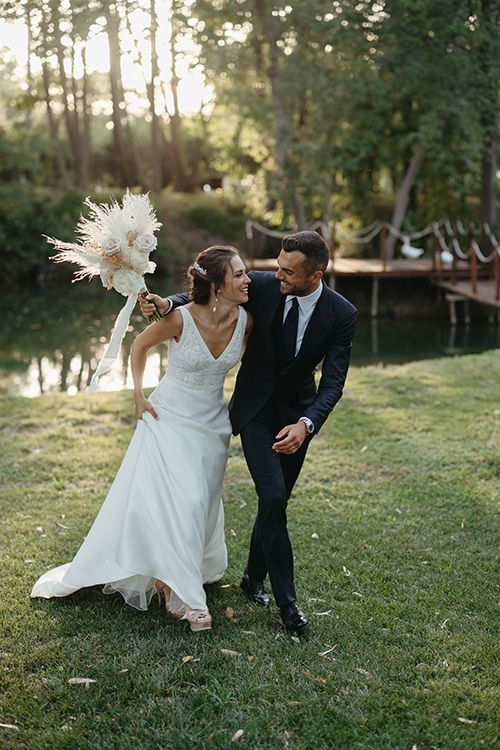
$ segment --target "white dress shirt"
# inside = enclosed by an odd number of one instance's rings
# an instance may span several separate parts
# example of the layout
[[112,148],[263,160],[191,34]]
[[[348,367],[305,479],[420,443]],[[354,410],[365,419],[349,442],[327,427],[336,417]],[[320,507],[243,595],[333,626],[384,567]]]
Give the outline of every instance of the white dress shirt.
[[310,294],[305,296],[287,295],[284,306],[283,323],[291,307],[294,297],[298,299],[299,309],[298,326],[295,353],[295,357],[300,349],[304,337],[305,331],[312,315],[318,300],[322,293],[323,289],[322,283],[320,283],[317,289]]

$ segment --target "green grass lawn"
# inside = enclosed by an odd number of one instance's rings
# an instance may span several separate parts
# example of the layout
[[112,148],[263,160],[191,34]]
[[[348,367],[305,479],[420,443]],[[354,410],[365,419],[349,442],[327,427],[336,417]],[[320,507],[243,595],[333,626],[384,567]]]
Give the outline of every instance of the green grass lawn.
[[[495,421],[500,414],[500,359],[498,353],[351,371],[344,398],[314,442],[289,509],[289,527],[294,545],[299,602],[311,619],[310,633],[300,641],[280,629],[277,608],[256,609],[237,590],[256,504],[238,440],[233,440],[224,494],[230,565],[224,580],[208,589],[214,630],[193,635],[185,623],[174,623],[155,605],[145,614],[127,607],[119,596],[105,597],[96,587],[63,600],[31,601],[28,592],[42,571],[72,559],[105,496],[134,428],[131,393],[8,399],[0,401],[2,495],[1,576],[2,676],[0,722],[17,728],[0,727],[1,748],[177,748],[185,750],[239,747],[302,750],[325,748],[474,750],[499,745],[498,675],[495,671],[496,608],[494,567],[498,538],[495,513],[498,449]],[[72,677],[92,678],[91,685],[68,684]]]

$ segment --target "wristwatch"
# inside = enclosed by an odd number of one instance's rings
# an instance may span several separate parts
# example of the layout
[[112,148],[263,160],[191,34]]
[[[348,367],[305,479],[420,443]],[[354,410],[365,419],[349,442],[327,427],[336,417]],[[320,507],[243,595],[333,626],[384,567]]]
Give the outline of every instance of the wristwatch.
[[304,416],[298,419],[299,422],[303,422],[306,426],[307,432],[310,435],[314,433],[315,429],[315,427],[312,421],[307,417]]

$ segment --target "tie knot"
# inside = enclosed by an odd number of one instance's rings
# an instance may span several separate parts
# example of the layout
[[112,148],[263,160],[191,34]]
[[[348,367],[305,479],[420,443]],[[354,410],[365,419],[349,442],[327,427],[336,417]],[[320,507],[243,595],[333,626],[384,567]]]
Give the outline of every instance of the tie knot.
[[294,296],[292,299],[291,309],[295,309],[297,308],[299,304],[298,302],[298,298]]

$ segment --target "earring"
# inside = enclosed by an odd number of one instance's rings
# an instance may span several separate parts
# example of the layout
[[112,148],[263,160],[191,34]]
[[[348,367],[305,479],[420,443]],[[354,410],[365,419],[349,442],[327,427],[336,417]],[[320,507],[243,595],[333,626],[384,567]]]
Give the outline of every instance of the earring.
[[212,309],[212,313],[216,313],[217,308],[217,304],[220,301],[218,297],[219,291],[219,289],[216,293],[215,303]]

